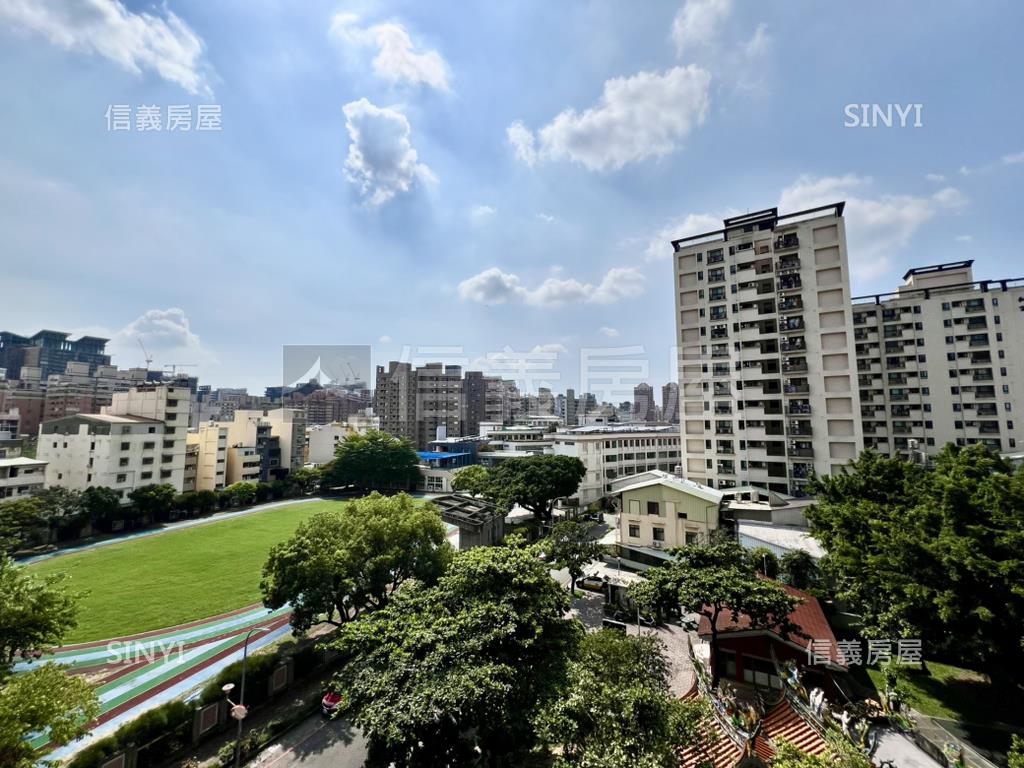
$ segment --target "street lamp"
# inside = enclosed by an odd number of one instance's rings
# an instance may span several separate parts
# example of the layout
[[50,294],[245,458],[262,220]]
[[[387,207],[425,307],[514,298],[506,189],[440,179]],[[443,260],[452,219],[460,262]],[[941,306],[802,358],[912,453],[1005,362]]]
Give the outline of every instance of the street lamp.
[[243,660],[239,700],[237,704],[231,701],[230,695],[235,687],[233,683],[228,683],[221,687],[230,706],[230,715],[237,720],[237,727],[234,754],[235,758],[234,763],[236,768],[240,767],[240,751],[243,721],[249,712],[244,704],[247,663],[247,653],[249,640],[254,633],[270,631],[269,627],[263,626],[253,628],[246,634],[243,647]]

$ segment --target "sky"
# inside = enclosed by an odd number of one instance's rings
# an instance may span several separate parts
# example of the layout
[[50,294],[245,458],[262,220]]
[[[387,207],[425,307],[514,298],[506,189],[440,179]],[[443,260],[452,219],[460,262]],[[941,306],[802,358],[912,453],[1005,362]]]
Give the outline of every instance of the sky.
[[[630,362],[630,375],[658,386],[673,377],[674,305],[670,239],[719,228],[724,216],[775,206],[786,212],[845,199],[853,294],[894,291],[907,267],[974,258],[976,279],[1023,276],[1024,258],[1013,234],[1024,184],[1024,101],[1020,97],[1024,5],[1016,2],[755,2],[751,0],[435,2],[237,1],[0,0],[0,328],[26,334],[45,328],[107,336],[117,365],[144,365],[140,339],[157,367],[189,364],[204,384],[262,389],[282,382],[282,346],[296,344],[371,344],[374,363],[437,360],[518,378],[525,387],[588,388],[595,356]],[[851,104],[901,105],[906,124],[850,126]]]

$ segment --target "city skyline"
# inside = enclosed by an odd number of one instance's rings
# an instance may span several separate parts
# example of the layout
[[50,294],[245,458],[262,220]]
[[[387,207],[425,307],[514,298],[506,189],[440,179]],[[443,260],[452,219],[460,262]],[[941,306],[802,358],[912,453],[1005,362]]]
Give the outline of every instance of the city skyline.
[[[35,15],[4,7],[0,63],[23,74],[0,85],[4,101],[0,246],[18,270],[8,275],[7,328],[26,334],[44,326],[112,338],[110,351],[121,368],[143,365],[140,337],[159,364],[191,364],[206,383],[255,389],[278,378],[280,347],[290,344],[373,344],[375,365],[393,359],[456,361],[421,350],[456,347],[468,363],[507,351],[556,350],[559,389],[577,384],[581,348],[644,346],[653,380],[666,381],[673,371],[669,240],[719,226],[722,217],[776,205],[786,211],[846,200],[853,295],[891,290],[907,267],[974,258],[977,279],[1003,278],[1002,260],[987,255],[1014,248],[1003,221],[1012,218],[1024,162],[1018,131],[1024,106],[1009,98],[1022,55],[1013,33],[1024,10],[1009,2],[928,13],[918,5],[820,8],[804,2],[772,7],[722,0],[659,2],[642,15],[605,1],[582,7],[527,4],[512,14],[494,7],[304,4],[301,9],[178,2],[148,11],[108,0],[129,25],[51,0]],[[112,130],[109,107],[157,107],[164,131]],[[739,147],[757,159],[723,175],[720,160]],[[922,68],[915,50],[943,45],[950,38],[959,45]],[[186,106],[195,129],[170,132],[170,108]],[[198,130],[201,105],[219,106],[220,130]],[[39,111],[38,92],[51,93],[62,118]],[[851,104],[875,126],[849,128]],[[602,55],[575,56],[565,37]],[[914,122],[884,126],[909,107]],[[151,41],[163,30],[176,45],[160,48]]]

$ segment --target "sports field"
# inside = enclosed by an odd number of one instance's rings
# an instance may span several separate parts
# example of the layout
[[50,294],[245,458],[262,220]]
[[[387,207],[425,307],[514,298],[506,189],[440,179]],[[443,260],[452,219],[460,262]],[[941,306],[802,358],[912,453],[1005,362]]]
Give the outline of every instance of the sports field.
[[103,639],[168,627],[231,611],[260,601],[259,583],[263,566],[271,546],[291,536],[298,524],[316,511],[341,505],[341,501],[318,501],[270,509],[229,520],[220,521],[58,557],[29,566],[36,574],[69,573],[71,588],[87,593],[80,602],[78,627],[64,641],[72,643]]

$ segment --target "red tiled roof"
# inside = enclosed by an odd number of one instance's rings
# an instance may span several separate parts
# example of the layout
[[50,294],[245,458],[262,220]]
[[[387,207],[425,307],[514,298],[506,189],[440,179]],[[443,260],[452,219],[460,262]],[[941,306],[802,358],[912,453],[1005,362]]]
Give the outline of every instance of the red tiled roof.
[[[837,647],[835,637],[818,601],[813,595],[786,584],[780,584],[787,593],[802,600],[789,615],[789,621],[798,626],[806,637],[791,633],[788,641],[803,646],[809,643],[808,637],[820,642],[824,641],[828,643],[829,655],[832,661],[839,666],[845,666],[844,661]],[[752,631],[750,617],[741,613],[733,623],[731,610],[726,609],[719,614],[716,624],[720,635],[739,632]],[[702,637],[710,637],[710,620],[701,615],[697,633]],[[781,632],[777,628],[758,628],[753,631],[769,631],[781,638]]]

